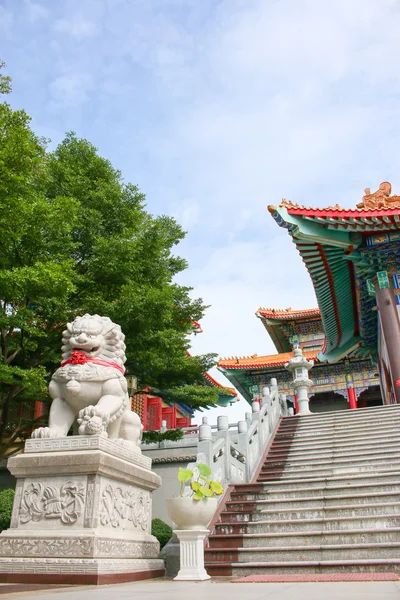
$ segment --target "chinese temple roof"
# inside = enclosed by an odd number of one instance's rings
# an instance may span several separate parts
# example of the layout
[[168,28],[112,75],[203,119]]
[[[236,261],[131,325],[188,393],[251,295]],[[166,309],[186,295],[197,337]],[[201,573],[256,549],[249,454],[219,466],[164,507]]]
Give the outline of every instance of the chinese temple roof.
[[[259,308],[256,312],[256,316],[260,318],[263,324],[275,346],[278,352],[282,353],[291,351],[294,340],[294,336],[297,336],[297,326],[301,323],[321,322],[320,310],[318,308],[293,310],[292,308],[283,309]],[[325,337],[324,336],[321,323],[320,327],[321,331],[321,338]]]
[[[247,401],[251,403],[253,397],[251,389],[251,385],[252,376],[267,369],[282,371],[285,364],[294,356],[293,352],[284,352],[279,354],[260,356],[255,355],[248,357],[241,357],[221,358],[218,364],[218,368],[235,386],[241,393]],[[315,360],[317,357],[317,352],[313,351],[303,351],[303,355],[310,360]],[[275,375],[275,372],[268,374],[266,380]]]
[[322,209],[303,207],[284,199],[279,207],[269,206],[268,210],[279,225],[288,230],[310,274],[317,297],[326,338],[326,345],[318,358],[331,362],[346,356],[370,356],[375,353],[377,342],[376,338],[377,324],[376,312],[372,311],[376,301],[368,294],[367,280],[381,270],[400,269],[400,196],[391,195],[391,184],[384,181],[373,194],[367,188],[361,203],[354,209],[346,210],[337,205]]
[[[276,354],[261,356],[254,355],[250,357],[241,357],[221,358],[218,363],[218,367],[222,370],[252,370],[261,369],[267,367],[280,366],[286,364],[294,355],[293,351]],[[315,351],[304,351],[303,354],[308,360],[315,360],[317,357]]]
[[290,307],[286,309],[278,309],[266,308],[260,307],[256,312],[256,316],[264,317],[269,319],[284,320],[282,319],[293,320],[303,318],[320,317],[320,312],[319,308],[307,309],[301,310],[294,310]]
[[188,332],[189,334],[194,333],[195,335],[199,333],[203,333],[203,330],[200,324],[197,322],[193,320],[192,320],[191,324],[191,328]]
[[[222,385],[216,380],[207,372],[203,372],[202,377],[202,381],[198,384],[217,388],[221,391],[217,404],[220,406],[225,407],[237,401],[238,399],[238,394],[234,388],[227,387]],[[192,327],[188,334],[194,333],[194,335],[199,333],[203,333],[201,326],[198,322],[192,320]],[[187,356],[191,356],[189,352],[187,352]]]
[[209,386],[215,387],[227,393],[225,394],[221,394],[217,403],[218,405],[222,406],[226,406],[238,400],[238,394],[234,388],[228,387],[222,385],[209,374],[210,373],[204,372],[203,376]]

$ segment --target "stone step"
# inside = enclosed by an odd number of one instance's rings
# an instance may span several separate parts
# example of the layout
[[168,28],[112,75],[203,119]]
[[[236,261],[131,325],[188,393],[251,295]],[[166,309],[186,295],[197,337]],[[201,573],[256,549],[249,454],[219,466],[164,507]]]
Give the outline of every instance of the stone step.
[[351,418],[342,418],[318,419],[317,416],[306,421],[299,419],[288,422],[284,419],[280,425],[280,430],[292,430],[317,429],[321,427],[342,427],[355,426],[361,423],[369,423],[376,424],[388,419],[394,419],[399,418],[400,410],[394,411],[380,411],[375,413],[351,415]]
[[317,487],[308,486],[303,488],[294,487],[265,489],[255,490],[251,492],[246,492],[236,491],[231,493],[231,501],[237,501],[246,500],[250,501],[266,499],[280,499],[283,501],[299,498],[311,497],[314,499],[320,497],[330,497],[338,494],[355,493],[353,494],[395,492],[400,493],[400,480],[389,481],[385,483],[361,483],[354,485],[338,485],[334,486],[320,485]]
[[271,452],[279,452],[302,450],[306,451],[309,450],[340,448],[350,448],[354,446],[363,446],[367,444],[392,444],[399,440],[400,434],[398,427],[394,427],[392,432],[384,435],[381,433],[375,435],[372,431],[370,435],[364,434],[360,436],[351,436],[345,440],[330,437],[322,441],[315,441],[313,444],[307,441],[297,442],[295,439],[283,442],[279,442],[274,441],[271,447]]
[[382,516],[372,515],[365,515],[333,517],[324,517],[312,518],[309,514],[305,519],[287,520],[276,519],[266,520],[249,520],[249,515],[243,515],[243,518],[234,520],[225,518],[225,514],[222,515],[219,522],[215,526],[215,534],[274,533],[293,533],[295,536],[304,531],[313,532],[327,532],[331,531],[340,532],[355,529],[369,529],[396,528],[400,527],[400,515],[392,512]]
[[[265,476],[262,481],[255,482],[253,485],[259,485],[266,489],[293,487],[294,484],[299,490],[305,487],[318,487],[323,482],[328,487],[338,484],[351,486],[357,483],[368,483],[386,481],[390,478],[400,477],[400,470],[397,468],[386,467],[383,469],[379,468],[379,470],[375,469],[371,471],[357,471],[353,473],[348,472],[335,474],[324,474],[305,477],[300,472],[300,476],[294,476],[290,477],[269,479]],[[243,489],[240,484],[236,484],[235,489]]]
[[362,446],[370,444],[385,443],[390,444],[395,443],[399,440],[400,432],[400,426],[394,425],[390,430],[373,433],[363,432],[362,435],[353,434],[346,436],[330,436],[318,438],[294,438],[287,440],[283,443],[274,442],[271,448],[274,452],[278,451],[287,452],[285,451],[306,450],[312,449],[316,450],[337,448],[357,445]]
[[395,528],[367,529],[361,529],[342,531],[300,531],[296,533],[291,532],[267,533],[222,534],[214,534],[209,536],[208,541],[209,548],[228,547],[238,548],[241,547],[276,547],[286,546],[299,548],[308,547],[314,545],[349,545],[353,544],[395,542],[400,543],[400,527]]
[[286,489],[294,487],[301,489],[313,487],[319,487],[323,485],[330,487],[337,485],[346,486],[350,486],[360,484],[379,483],[400,478],[400,470],[395,468],[385,467],[385,469],[381,469],[369,472],[361,472],[324,476],[326,475],[305,478],[301,477],[286,478],[282,480],[264,478],[263,482],[255,482],[247,484],[235,484],[235,491],[245,491],[249,489],[253,491],[254,489],[261,490]]
[[286,502],[282,498],[270,499],[244,500],[239,500],[227,501],[226,506],[228,511],[242,511],[247,512],[251,510],[279,510],[283,507],[287,506],[300,511],[306,508],[322,509],[330,507],[343,506],[363,505],[364,504],[384,503],[397,502],[400,506],[400,491],[386,492],[355,494],[338,494],[330,496],[310,497],[291,498]]
[[389,449],[376,446],[375,448],[366,447],[360,453],[345,451],[339,451],[335,450],[331,452],[317,453],[313,453],[309,452],[305,453],[301,452],[291,453],[286,456],[277,457],[268,455],[263,468],[267,468],[271,465],[280,465],[284,464],[288,465],[319,464],[329,464],[333,462],[362,462],[370,459],[373,460],[380,457],[389,458],[394,455],[400,456],[400,444],[395,444]]
[[379,418],[390,414],[395,415],[396,412],[400,412],[400,405],[388,405],[386,406],[382,406],[372,407],[364,409],[352,410],[335,411],[319,413],[312,413],[311,415],[288,417],[284,417],[281,422],[281,427],[290,427],[313,423],[350,421],[369,417],[373,418],[377,417]]
[[318,545],[299,548],[290,546],[272,547],[227,548],[223,547],[217,548],[209,548],[205,549],[205,562],[209,563],[216,562],[251,562],[264,561],[269,562],[298,561],[349,560],[354,559],[355,555],[359,559],[388,559],[400,557],[400,542],[382,542],[384,543],[364,544],[349,544],[345,546],[340,545]]
[[400,514],[400,502],[393,502],[391,501],[386,503],[382,502],[351,504],[353,505],[341,504],[330,505],[319,508],[308,507],[307,505],[297,508],[291,506],[274,510],[266,509],[255,510],[251,509],[233,510],[226,510],[222,513],[221,518],[224,522],[247,521],[256,521],[260,520],[267,521],[291,521],[295,520],[329,518],[333,519],[343,517],[356,517],[372,515],[376,517],[382,517],[389,514]]
[[395,412],[399,410],[400,405],[393,404],[391,405],[384,405],[364,408],[360,408],[356,410],[346,409],[338,411],[332,411],[312,413],[309,415],[289,417],[283,417],[282,422],[285,423],[289,423],[294,420],[300,422],[312,421],[316,420],[347,419],[355,418],[360,415],[381,414],[388,412]]
[[381,451],[395,448],[400,449],[400,434],[393,436],[390,441],[390,446],[385,446],[381,437],[371,441],[362,441],[350,444],[335,444],[330,446],[316,447],[313,444],[304,448],[290,448],[292,447],[271,449],[268,455],[268,459],[273,458],[278,458],[289,459],[292,457],[310,456],[314,455],[323,456],[333,454],[346,454],[353,456],[361,452],[370,452],[376,450]]
[[380,423],[372,426],[363,425],[359,427],[349,427],[343,430],[330,430],[315,428],[303,432],[298,430],[287,432],[278,431],[274,440],[274,444],[285,441],[286,442],[306,442],[308,443],[321,441],[332,440],[332,439],[345,441],[357,437],[382,434],[389,433],[395,433],[398,429],[400,419],[391,419],[384,423]]
[[349,459],[364,456],[378,456],[384,454],[400,455],[400,443],[395,442],[389,447],[381,445],[360,446],[356,448],[335,449],[331,451],[323,450],[324,451],[315,450],[301,451],[297,450],[292,452],[282,453],[283,452],[270,453],[263,466],[270,463],[295,462],[311,460],[334,459]]
[[236,578],[243,577],[252,574],[291,574],[295,573],[299,574],[314,573],[355,573],[400,572],[400,559],[396,558],[388,559],[360,559],[354,558],[352,560],[324,561],[256,562],[239,563],[237,562],[216,563],[218,562],[204,564],[209,575],[214,577],[218,576],[222,577],[232,576]]
[[258,477],[258,482],[264,482],[269,480],[298,479],[313,478],[319,476],[323,476],[327,477],[337,475],[350,475],[358,473],[379,472],[386,472],[399,469],[399,459],[392,459],[391,462],[395,465],[392,469],[386,467],[387,461],[378,461],[368,462],[361,464],[346,465],[337,463],[325,467],[317,466],[306,468],[299,467],[263,470]]

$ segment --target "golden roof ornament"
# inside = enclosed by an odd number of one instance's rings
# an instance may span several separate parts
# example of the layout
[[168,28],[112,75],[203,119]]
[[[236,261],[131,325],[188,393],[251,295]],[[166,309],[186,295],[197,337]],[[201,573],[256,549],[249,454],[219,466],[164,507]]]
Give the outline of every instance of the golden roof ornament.
[[400,208],[400,196],[396,195],[391,196],[392,187],[389,182],[382,182],[376,192],[371,193],[370,188],[365,188],[365,194],[362,199],[361,203],[357,204],[357,207],[365,210],[374,210],[384,208]]

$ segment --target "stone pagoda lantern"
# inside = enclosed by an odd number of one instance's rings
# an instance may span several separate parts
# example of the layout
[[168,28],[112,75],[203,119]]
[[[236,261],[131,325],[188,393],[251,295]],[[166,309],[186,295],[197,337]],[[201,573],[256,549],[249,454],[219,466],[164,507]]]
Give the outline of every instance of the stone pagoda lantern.
[[309,407],[309,401],[308,392],[313,383],[313,381],[309,379],[308,374],[309,370],[314,366],[314,361],[308,361],[303,355],[302,350],[298,344],[294,348],[294,357],[289,362],[285,364],[285,368],[292,374],[293,380],[293,385],[298,405],[298,410],[297,415],[300,416],[311,414]]

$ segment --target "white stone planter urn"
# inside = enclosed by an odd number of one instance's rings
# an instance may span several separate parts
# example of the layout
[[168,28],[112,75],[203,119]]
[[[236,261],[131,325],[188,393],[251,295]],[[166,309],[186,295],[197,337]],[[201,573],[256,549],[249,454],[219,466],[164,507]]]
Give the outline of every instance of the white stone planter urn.
[[211,579],[204,567],[204,541],[209,533],[207,527],[213,516],[216,510],[218,501],[217,498],[204,498],[196,500],[192,497],[179,497],[166,500],[167,511],[171,519],[172,519],[178,528],[173,530],[180,542],[180,569],[177,576],[174,579],[178,581],[201,581]]
[[212,518],[217,508],[218,498],[203,498],[197,501],[192,497],[178,497],[174,498],[166,499],[166,505],[169,516],[176,525],[178,530],[205,530]]

